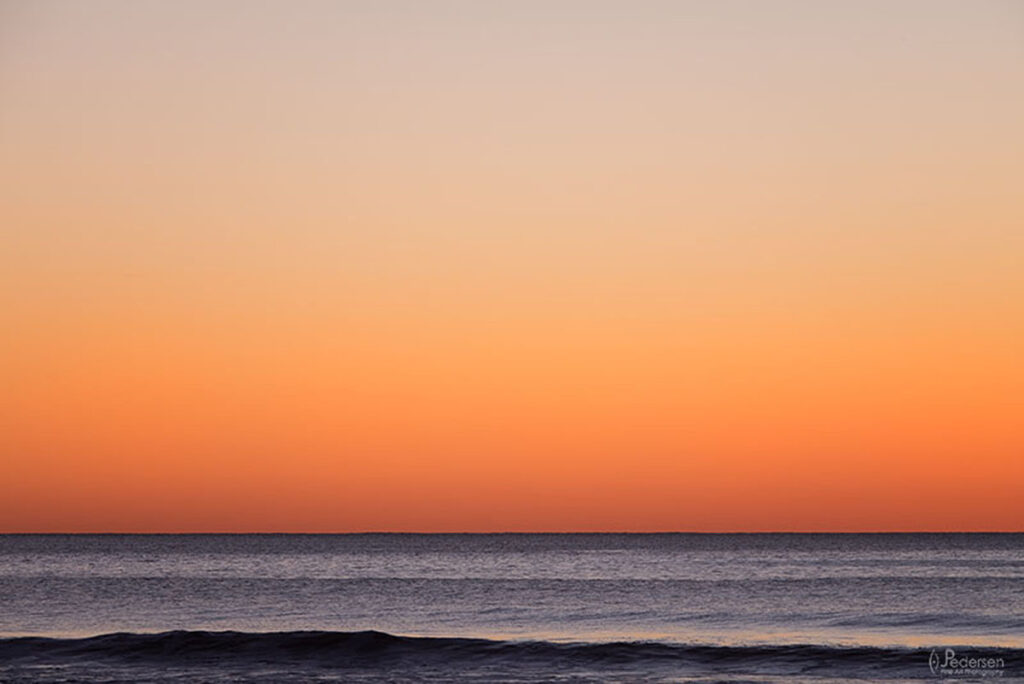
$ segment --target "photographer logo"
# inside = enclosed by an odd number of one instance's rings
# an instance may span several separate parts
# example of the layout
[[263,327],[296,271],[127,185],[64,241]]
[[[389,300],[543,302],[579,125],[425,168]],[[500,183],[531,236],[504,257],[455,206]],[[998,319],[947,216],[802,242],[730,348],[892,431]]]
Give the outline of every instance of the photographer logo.
[[1002,677],[1005,666],[1004,658],[987,656],[983,657],[968,653],[964,655],[958,654],[953,648],[946,648],[941,651],[933,649],[929,657],[929,668],[933,675],[940,676],[963,677]]

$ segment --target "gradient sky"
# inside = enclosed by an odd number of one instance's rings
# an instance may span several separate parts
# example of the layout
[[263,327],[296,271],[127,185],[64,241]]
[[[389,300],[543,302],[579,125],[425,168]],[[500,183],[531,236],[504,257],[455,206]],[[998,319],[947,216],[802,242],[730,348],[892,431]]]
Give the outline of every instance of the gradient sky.
[[0,531],[123,531],[1024,530],[1024,4],[1014,1],[398,2],[6,1],[0,14]]

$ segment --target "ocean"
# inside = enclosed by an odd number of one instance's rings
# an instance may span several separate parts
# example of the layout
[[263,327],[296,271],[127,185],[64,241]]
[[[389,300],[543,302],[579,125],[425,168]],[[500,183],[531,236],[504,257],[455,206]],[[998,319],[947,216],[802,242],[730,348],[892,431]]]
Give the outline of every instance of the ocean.
[[808,681],[898,681],[995,678],[1024,681],[1024,534],[259,534],[251,535],[0,535],[0,682],[23,682],[575,681]]

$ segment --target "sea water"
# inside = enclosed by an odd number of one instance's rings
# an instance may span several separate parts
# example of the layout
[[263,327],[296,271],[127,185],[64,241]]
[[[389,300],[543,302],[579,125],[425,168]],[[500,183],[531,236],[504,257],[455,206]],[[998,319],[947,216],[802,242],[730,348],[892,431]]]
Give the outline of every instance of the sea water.
[[417,680],[424,681],[653,680],[860,680],[950,677],[1024,677],[1024,534],[404,534],[290,535],[4,535],[0,542],[0,681],[286,681]]

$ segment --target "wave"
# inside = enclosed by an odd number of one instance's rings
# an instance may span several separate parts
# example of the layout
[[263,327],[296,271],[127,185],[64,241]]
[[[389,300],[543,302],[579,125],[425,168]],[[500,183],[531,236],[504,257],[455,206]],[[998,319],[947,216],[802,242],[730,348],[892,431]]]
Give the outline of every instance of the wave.
[[[474,638],[408,637],[373,631],[344,632],[308,631],[265,633],[225,631],[171,631],[160,633],[115,633],[85,638],[14,637],[0,639],[0,662],[4,665],[55,663],[105,663],[201,666],[252,666],[272,664],[311,667],[352,668],[485,667],[530,668],[534,671],[576,670],[597,671],[633,670],[690,673],[700,672],[885,678],[928,676],[930,649],[796,645],[719,646],[654,642],[589,642],[505,641]],[[1024,649],[970,649],[970,657],[1003,658],[1006,674],[1016,674],[1024,658]]]

